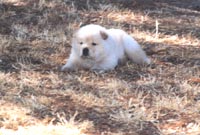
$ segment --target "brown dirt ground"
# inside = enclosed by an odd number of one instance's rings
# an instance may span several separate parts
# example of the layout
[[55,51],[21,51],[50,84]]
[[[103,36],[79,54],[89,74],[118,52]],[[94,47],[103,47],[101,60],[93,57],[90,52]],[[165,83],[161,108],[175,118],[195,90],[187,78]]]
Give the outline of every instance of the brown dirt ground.
[[[86,134],[103,135],[101,134],[148,135],[158,135],[162,134],[171,135],[180,135],[185,134],[190,135],[198,135],[200,131],[200,36],[200,0],[129,0],[125,1],[119,0],[100,1],[80,0],[68,1],[63,0],[57,1],[30,0],[26,1],[21,0],[9,1],[3,1],[0,4],[0,102],[1,106],[0,113],[0,127],[6,129],[10,129],[17,132],[20,127],[24,127],[35,125],[39,123],[46,125],[52,123],[55,125],[62,122],[60,116],[69,121],[76,112],[77,114],[74,121],[80,123],[87,121],[92,122],[92,125],[80,131]],[[59,71],[60,68],[64,63],[70,52],[70,41],[73,31],[81,25],[92,23],[103,25],[108,28],[112,27],[124,29],[133,36],[142,46],[153,62],[150,66],[142,67],[129,62],[125,65],[117,67],[116,70],[100,74],[89,71],[80,70],[82,71],[64,73]],[[156,33],[155,23],[157,19],[159,24],[158,35],[154,34]],[[0,134],[4,134],[3,130],[0,130]]]

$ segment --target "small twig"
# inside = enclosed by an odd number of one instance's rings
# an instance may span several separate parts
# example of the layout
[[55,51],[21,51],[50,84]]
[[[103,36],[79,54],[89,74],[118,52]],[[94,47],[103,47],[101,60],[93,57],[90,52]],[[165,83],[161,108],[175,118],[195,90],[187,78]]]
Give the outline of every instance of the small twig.
[[157,40],[158,37],[159,25],[157,18],[155,23],[156,27],[156,33],[155,37]]

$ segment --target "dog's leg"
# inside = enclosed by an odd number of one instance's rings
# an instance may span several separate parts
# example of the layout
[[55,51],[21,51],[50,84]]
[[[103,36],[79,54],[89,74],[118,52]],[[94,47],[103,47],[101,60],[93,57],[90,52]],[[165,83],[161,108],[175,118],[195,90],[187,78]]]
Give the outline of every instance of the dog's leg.
[[141,47],[131,36],[127,35],[125,35],[123,40],[124,42],[124,46],[125,52],[129,59],[138,64],[150,64],[151,62],[151,61],[147,56],[146,54]]
[[73,71],[78,69],[78,65],[79,65],[77,60],[75,56],[74,57],[73,53],[71,53],[69,58],[67,62],[63,67],[62,65],[61,71]]

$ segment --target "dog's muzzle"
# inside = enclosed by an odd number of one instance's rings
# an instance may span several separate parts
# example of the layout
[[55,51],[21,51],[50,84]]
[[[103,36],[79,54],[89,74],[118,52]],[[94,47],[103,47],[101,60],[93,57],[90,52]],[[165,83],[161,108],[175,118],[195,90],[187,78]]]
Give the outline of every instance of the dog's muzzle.
[[83,51],[82,54],[82,56],[86,57],[89,56],[89,49],[87,48],[85,48],[81,51]]

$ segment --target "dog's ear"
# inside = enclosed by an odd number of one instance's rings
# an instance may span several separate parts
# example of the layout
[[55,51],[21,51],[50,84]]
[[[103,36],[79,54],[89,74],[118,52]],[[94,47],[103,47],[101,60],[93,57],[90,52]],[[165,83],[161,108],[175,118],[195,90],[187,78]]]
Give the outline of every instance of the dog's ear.
[[106,32],[102,31],[100,31],[101,38],[102,37],[105,41],[108,37],[108,34]]

